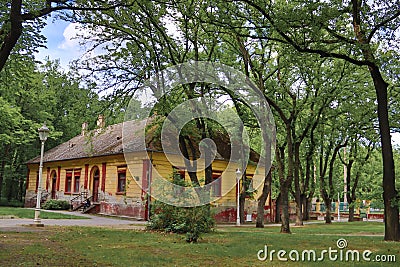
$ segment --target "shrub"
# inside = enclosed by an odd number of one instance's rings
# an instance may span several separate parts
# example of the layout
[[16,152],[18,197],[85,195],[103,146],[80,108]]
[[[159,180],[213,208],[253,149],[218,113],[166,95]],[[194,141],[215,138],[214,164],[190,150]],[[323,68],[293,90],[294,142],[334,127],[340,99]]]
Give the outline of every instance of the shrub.
[[42,207],[43,209],[52,210],[67,210],[70,208],[70,204],[68,201],[64,200],[58,200],[50,199],[52,200],[48,200]]
[[209,206],[193,207],[185,208],[187,207],[177,207],[166,204],[159,201],[155,201],[152,206],[152,215],[147,226],[148,229],[157,230],[182,234],[186,234],[186,242],[196,242],[202,233],[210,232],[213,229],[215,222],[210,210]]
[[14,200],[8,201],[7,199],[3,198],[1,198],[0,201],[0,206],[17,207],[23,207],[24,205],[24,203],[23,202],[18,200]]

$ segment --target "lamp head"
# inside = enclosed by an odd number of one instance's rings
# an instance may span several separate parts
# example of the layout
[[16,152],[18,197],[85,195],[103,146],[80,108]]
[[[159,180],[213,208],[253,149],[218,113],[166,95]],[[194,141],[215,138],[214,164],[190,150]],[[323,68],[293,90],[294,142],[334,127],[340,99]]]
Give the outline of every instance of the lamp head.
[[39,135],[40,140],[43,142],[47,140],[50,130],[47,128],[45,124],[40,128],[38,129]]
[[236,176],[238,180],[240,178],[242,173],[241,172],[239,168],[236,170]]

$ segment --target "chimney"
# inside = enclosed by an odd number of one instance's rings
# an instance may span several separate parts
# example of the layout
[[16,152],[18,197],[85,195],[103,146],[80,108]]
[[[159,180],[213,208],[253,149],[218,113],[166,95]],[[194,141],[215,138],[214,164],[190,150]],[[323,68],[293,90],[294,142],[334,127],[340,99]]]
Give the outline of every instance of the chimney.
[[82,128],[81,135],[84,136],[85,136],[88,130],[88,124],[89,123],[85,122],[82,124]]
[[100,114],[99,116],[98,114],[97,127],[99,129],[103,129],[105,126],[105,120],[104,116]]

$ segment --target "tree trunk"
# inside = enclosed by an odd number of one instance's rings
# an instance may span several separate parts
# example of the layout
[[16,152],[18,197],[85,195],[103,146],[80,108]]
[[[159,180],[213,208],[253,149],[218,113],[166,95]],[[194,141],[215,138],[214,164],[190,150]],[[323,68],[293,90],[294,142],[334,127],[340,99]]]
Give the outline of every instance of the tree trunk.
[[0,167],[0,199],[1,199],[3,187],[3,180],[5,168],[5,159],[6,158],[2,157]]
[[[265,177],[262,194],[258,200],[257,213],[256,224],[256,228],[264,228],[264,207],[269,194],[270,194],[272,179],[271,169],[270,169],[266,177]],[[272,208],[271,206],[270,209]]]
[[379,69],[376,63],[377,61],[374,56],[373,51],[365,34],[361,26],[361,6],[358,1],[352,1],[353,25],[354,32],[363,54],[364,58],[369,61],[368,68],[374,84],[377,98],[377,109],[380,133],[381,144],[383,165],[383,188],[384,210],[385,235],[383,240],[390,241],[400,241],[399,208],[397,204],[397,193],[395,183],[395,169],[391,141],[390,128],[388,114],[388,110],[387,89],[388,85],[383,78]]
[[7,199],[9,202],[14,198],[15,192],[14,179],[13,175],[15,174],[11,174],[8,178],[6,182],[7,198]]
[[[239,202],[239,207],[240,223],[243,224],[245,223],[245,199],[246,191],[245,193],[244,188],[242,185],[242,192],[240,193]],[[243,178],[242,181],[243,182]],[[241,183],[243,184],[245,183]]]
[[301,196],[301,202],[302,214],[303,220],[307,221],[308,220],[309,220],[308,200],[307,198],[303,193]]
[[310,215],[312,207],[312,197],[314,195],[311,195],[311,196],[306,198],[306,208],[307,220],[311,219],[310,218]]
[[326,207],[326,211],[325,222],[326,224],[330,224],[332,223],[331,216],[332,216],[331,213],[331,208],[332,206],[331,199],[327,199],[325,200],[324,198],[324,202]]
[[283,169],[284,171],[284,162],[282,156],[284,155],[284,151],[279,151],[279,157],[280,155],[279,162],[280,181],[281,201],[282,210],[281,219],[282,223],[281,228],[281,233],[291,233],[289,224],[290,220],[289,205],[289,190],[291,187],[293,181],[294,161],[294,155],[293,140],[291,134],[290,122],[286,123],[286,137],[288,150],[287,165],[288,166],[286,179],[282,178],[284,177]]
[[[349,217],[348,221],[351,222],[355,221],[354,220],[354,206],[353,204],[355,199],[351,194],[351,181],[352,177],[351,172],[354,161],[353,159],[350,159],[348,163],[349,164],[345,164],[346,168],[346,196],[349,206]],[[350,151],[350,156],[352,156],[353,148]],[[354,186],[353,189],[355,189]]]
[[294,145],[294,182],[295,192],[296,212],[296,220],[295,225],[298,226],[303,226],[302,204],[301,196],[300,183],[299,179],[300,179],[300,151],[300,144],[301,143],[297,142]]
[[[263,139],[265,143],[265,163],[264,167],[265,175],[264,183],[262,193],[258,200],[257,213],[256,224],[256,228],[264,228],[264,210],[265,204],[268,198],[268,194],[270,197],[270,220],[272,223],[272,196],[271,192],[272,184],[272,146],[272,142],[270,136],[263,130]],[[265,122],[270,122],[268,118],[262,121]],[[271,125],[268,126],[271,127]]]
[[17,43],[21,35],[23,30],[21,14],[22,0],[14,0],[11,2],[10,21],[10,26],[9,32],[5,35],[2,46],[0,49],[0,71],[3,69],[13,49]]
[[281,207],[282,211],[281,216],[281,228],[280,232],[283,233],[291,233],[290,228],[289,221],[290,223],[289,206],[289,192],[288,187],[284,186],[281,186],[280,190],[281,194]]
[[6,161],[6,157],[7,159],[10,149],[10,145],[6,145],[4,149],[4,152],[1,159],[0,170],[0,199],[1,199],[3,187],[4,180],[4,176]]
[[17,200],[20,201],[22,201],[25,193],[24,190],[25,192],[24,187],[24,180],[25,180],[22,175],[21,177],[20,175],[19,180],[19,192]]
[[280,222],[281,214],[281,194],[279,193],[277,198],[275,202],[275,212],[274,221],[275,223],[279,223]]
[[369,67],[370,72],[375,86],[378,105],[378,116],[382,149],[383,167],[383,188],[384,210],[385,235],[383,240],[390,241],[400,241],[399,209],[399,208],[396,202],[397,198],[397,193],[395,183],[395,171],[391,141],[390,129],[388,115],[387,88],[388,84],[383,79],[378,68],[376,67]]
[[354,205],[351,205],[352,201],[351,200],[347,203],[349,203],[349,216],[348,220],[349,222],[353,222],[354,220],[354,211],[355,213]]
[[[278,170],[280,185],[280,205],[281,215],[280,213],[281,221],[281,233],[290,233],[289,216],[289,191],[293,178],[293,177],[288,175],[285,180],[284,175],[284,151],[283,147],[280,147],[276,149],[277,160],[278,166]],[[289,163],[289,172],[291,167]]]

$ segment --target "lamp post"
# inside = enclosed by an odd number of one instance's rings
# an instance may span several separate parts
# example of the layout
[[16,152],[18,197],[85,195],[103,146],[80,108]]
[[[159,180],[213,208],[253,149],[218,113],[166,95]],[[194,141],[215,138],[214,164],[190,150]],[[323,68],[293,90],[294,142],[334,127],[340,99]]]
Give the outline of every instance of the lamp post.
[[236,226],[240,226],[240,205],[239,201],[240,197],[240,184],[241,172],[239,168],[236,171],[237,188],[237,211],[236,222]]
[[42,189],[41,186],[42,174],[43,164],[44,144],[47,139],[49,133],[49,129],[47,128],[45,124],[40,128],[38,129],[40,141],[41,141],[41,151],[39,169],[39,174],[37,192],[37,198],[35,212],[34,224],[38,226],[43,226],[43,224],[41,224],[40,214],[41,194]]

